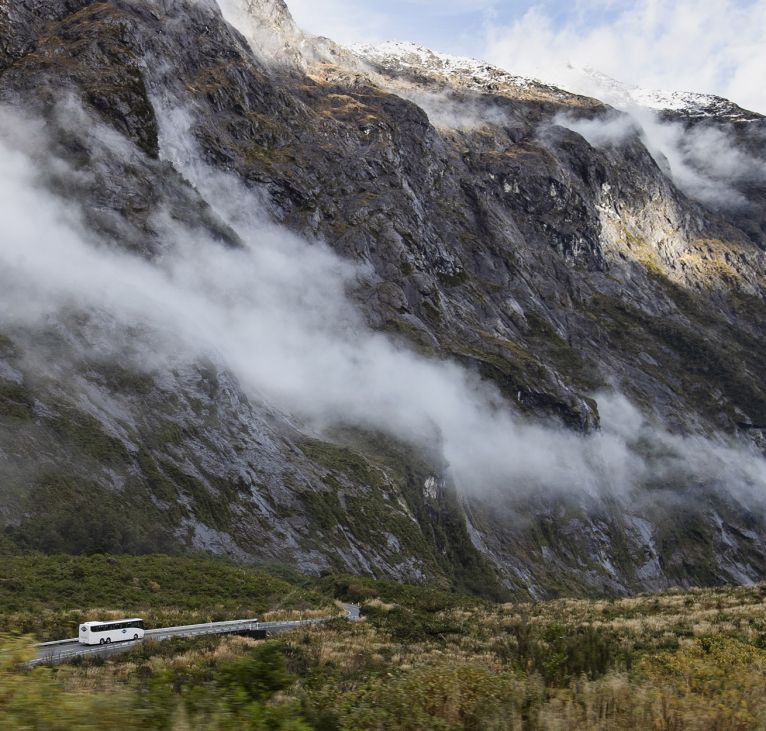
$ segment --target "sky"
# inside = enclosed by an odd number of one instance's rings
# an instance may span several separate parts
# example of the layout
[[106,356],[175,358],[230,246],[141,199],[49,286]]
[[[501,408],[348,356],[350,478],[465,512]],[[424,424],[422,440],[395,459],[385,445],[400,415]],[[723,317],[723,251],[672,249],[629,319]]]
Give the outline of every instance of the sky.
[[345,43],[390,40],[413,41],[439,51],[476,57],[499,65],[516,74],[534,76],[580,91],[568,66],[593,68],[628,84],[651,88],[720,94],[749,109],[766,113],[766,84],[762,83],[766,66],[766,0],[543,0],[539,2],[520,0],[286,0],[297,22],[306,30]]

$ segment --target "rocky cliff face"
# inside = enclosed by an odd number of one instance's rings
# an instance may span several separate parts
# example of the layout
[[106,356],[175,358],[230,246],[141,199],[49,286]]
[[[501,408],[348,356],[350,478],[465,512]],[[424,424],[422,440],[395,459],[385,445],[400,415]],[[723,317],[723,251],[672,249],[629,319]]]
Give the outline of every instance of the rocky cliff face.
[[[347,49],[300,33],[281,0],[225,0],[222,12],[213,0],[0,0],[0,101],[4,110],[4,141],[22,148],[34,170],[33,185],[77,213],[80,235],[98,251],[120,252],[160,271],[169,256],[192,257],[188,241],[206,241],[224,253],[249,249],[232,197],[222,202],[216,175],[241,188],[243,201],[258,200],[270,220],[310,241],[323,241],[343,260],[364,265],[348,287],[353,332],[385,332],[384,352],[406,352],[494,388],[492,414],[507,413],[521,435],[464,456],[436,417],[434,438],[416,438],[395,419],[339,408],[322,419],[248,382],[222,352],[210,349],[152,359],[152,321],[126,324],[95,297],[46,306],[44,316],[4,316],[0,341],[0,517],[14,541],[50,550],[125,551],[208,549],[248,560],[291,562],[306,571],[345,570],[538,596],[564,591],[626,592],[671,585],[763,579],[766,574],[765,524],[760,509],[766,478],[760,456],[766,424],[764,180],[757,165],[744,177],[704,162],[688,140],[717,139],[751,160],[763,159],[766,124],[760,115],[677,103],[656,119],[681,131],[677,160],[654,148],[648,132],[604,104],[484,65],[401,45]],[[382,403],[373,383],[345,384],[339,403]],[[531,444],[545,456],[527,469],[485,470],[500,454],[510,465],[523,462]],[[602,465],[585,471],[578,459],[596,445]],[[302,358],[323,360],[308,342]],[[44,247],[29,246],[29,257],[44,257]]]

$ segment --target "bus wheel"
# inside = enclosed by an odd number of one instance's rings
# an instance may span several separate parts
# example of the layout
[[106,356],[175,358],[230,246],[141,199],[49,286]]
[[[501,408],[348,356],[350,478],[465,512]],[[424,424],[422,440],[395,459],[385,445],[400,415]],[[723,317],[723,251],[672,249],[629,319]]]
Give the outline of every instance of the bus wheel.
[[138,634],[134,634],[133,638],[134,640],[138,640],[139,638]]
[[102,646],[105,642],[104,638],[102,638],[99,640],[99,644],[102,644]]
[[109,638],[105,638],[107,639],[105,640],[107,644],[111,643],[111,638],[107,637]]

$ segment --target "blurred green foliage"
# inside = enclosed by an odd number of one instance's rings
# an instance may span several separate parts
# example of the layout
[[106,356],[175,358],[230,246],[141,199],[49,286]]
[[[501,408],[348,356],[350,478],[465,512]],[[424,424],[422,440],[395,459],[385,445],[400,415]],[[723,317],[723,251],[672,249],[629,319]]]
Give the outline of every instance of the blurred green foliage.
[[46,667],[24,672],[20,667],[35,654],[31,642],[0,635],[0,728],[6,730],[77,731],[130,731],[134,729],[207,729],[214,731],[309,731],[310,727],[301,719],[300,706],[295,702],[272,702],[276,694],[290,685],[293,679],[287,672],[280,646],[267,642],[242,657],[224,664],[213,674],[190,673],[182,684],[174,686],[174,678],[167,672],[155,674],[132,685],[96,692],[86,689],[67,688],[57,680],[55,670]]

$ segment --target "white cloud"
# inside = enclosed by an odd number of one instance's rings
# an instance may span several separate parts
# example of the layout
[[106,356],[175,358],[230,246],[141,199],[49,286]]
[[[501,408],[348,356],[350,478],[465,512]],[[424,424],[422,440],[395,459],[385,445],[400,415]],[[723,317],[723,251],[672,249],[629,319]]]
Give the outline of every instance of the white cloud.
[[570,68],[594,68],[623,82],[648,88],[695,91],[718,94],[755,111],[766,112],[766,86],[763,82],[763,71],[766,67],[766,0],[702,2],[687,0],[669,3],[658,0],[636,0],[628,3],[612,3],[602,17],[594,11],[598,3],[582,3],[571,21],[558,25],[551,15],[533,7],[520,19],[505,25],[497,24],[488,27],[486,55],[489,60],[515,73],[540,77],[583,93],[593,93],[591,80]]
[[498,109],[479,105],[476,101],[466,98],[454,99],[447,92],[433,93],[414,88],[402,88],[396,90],[397,95],[412,102],[420,107],[427,115],[431,124],[435,127],[440,128],[466,131],[479,129],[487,125],[504,126],[508,124],[508,117],[504,112]]
[[753,181],[766,182],[766,158],[744,151],[732,140],[727,132],[717,127],[702,126],[688,130],[682,123],[664,121],[654,111],[628,104],[622,112],[613,111],[601,117],[591,118],[577,117],[571,114],[557,114],[552,122],[578,133],[592,145],[598,147],[622,144],[637,134],[661,169],[672,178],[676,185],[688,195],[714,208],[736,208],[750,205],[745,197],[737,189],[737,184]]
[[617,113],[613,113],[600,118],[577,118],[570,114],[559,114],[553,119],[553,124],[565,127],[579,134],[594,146],[619,145],[633,135],[638,134],[638,129],[629,115]]
[[496,0],[408,0],[407,4],[419,7],[425,8],[437,15],[460,15],[472,12],[488,10],[493,8],[498,4]]

